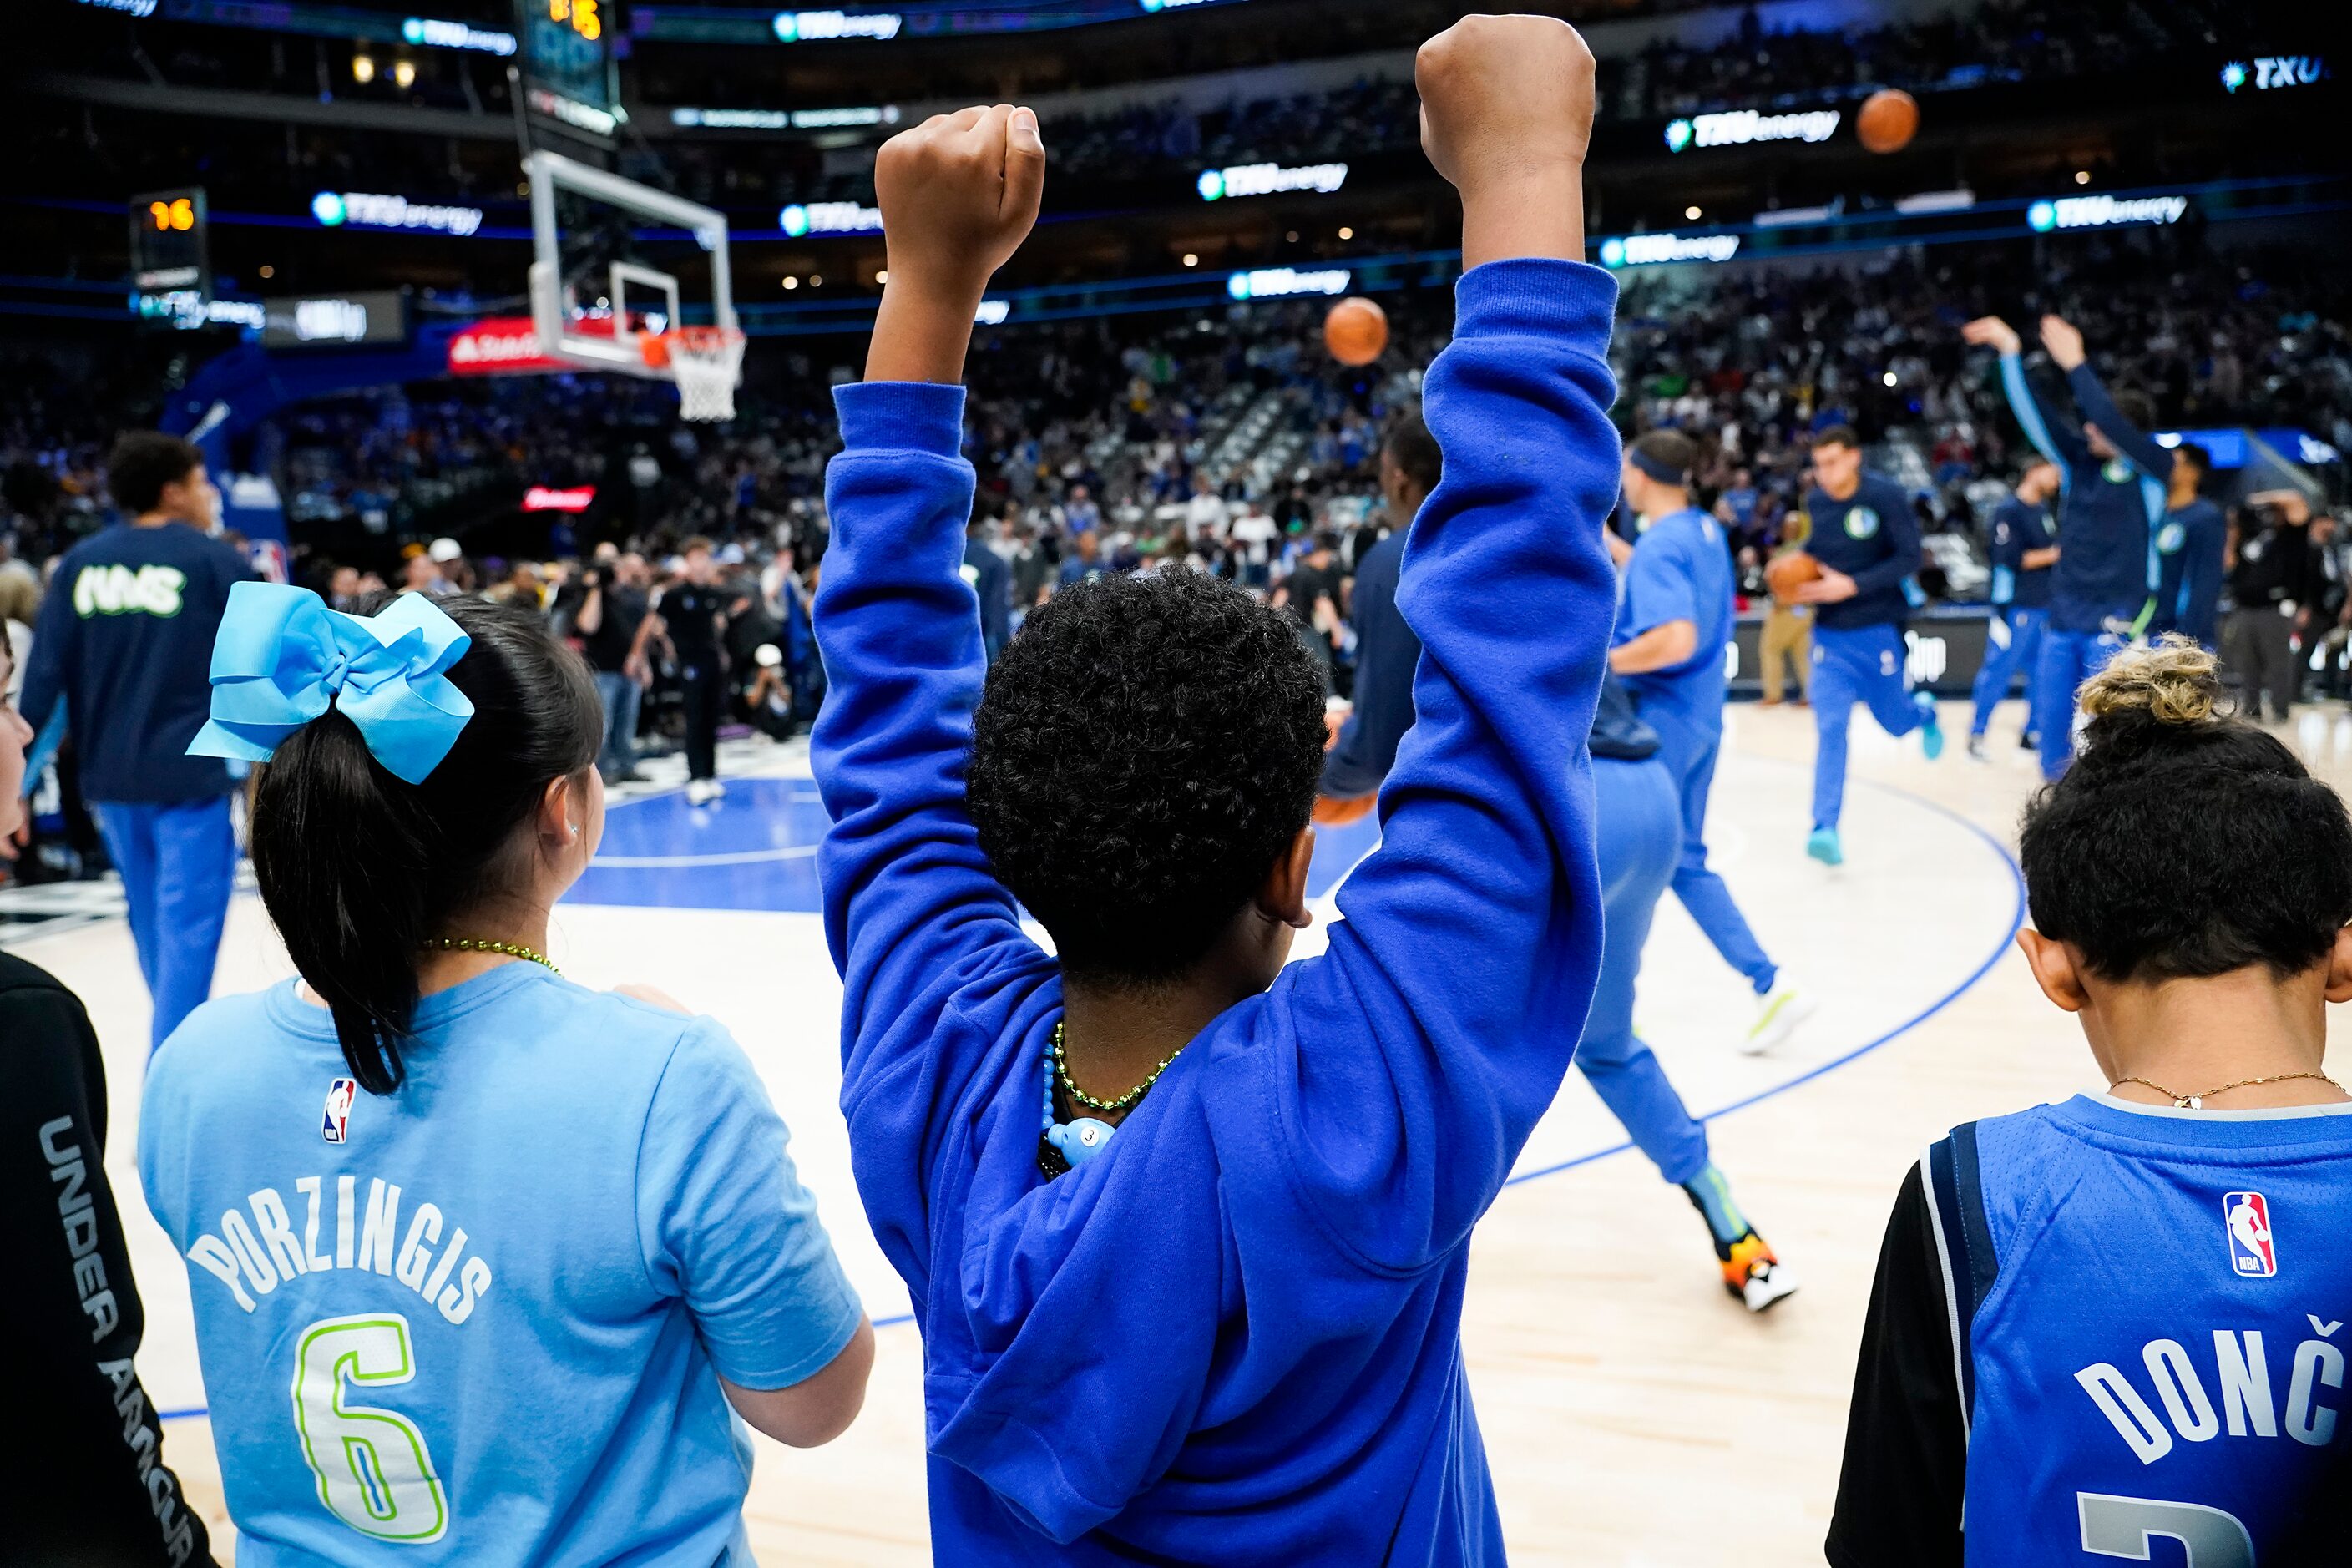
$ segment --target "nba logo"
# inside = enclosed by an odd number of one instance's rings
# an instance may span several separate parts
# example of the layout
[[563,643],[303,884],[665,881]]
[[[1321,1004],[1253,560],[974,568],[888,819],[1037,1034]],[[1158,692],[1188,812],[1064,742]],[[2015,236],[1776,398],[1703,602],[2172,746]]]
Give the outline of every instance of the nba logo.
[[349,1114],[356,1093],[356,1081],[347,1077],[332,1079],[325,1099],[321,1130],[324,1140],[329,1143],[341,1144],[347,1141]]
[[2242,1277],[2270,1278],[2277,1273],[2274,1242],[2265,1198],[2259,1192],[2225,1193],[2223,1201],[2225,1226],[2234,1274]]

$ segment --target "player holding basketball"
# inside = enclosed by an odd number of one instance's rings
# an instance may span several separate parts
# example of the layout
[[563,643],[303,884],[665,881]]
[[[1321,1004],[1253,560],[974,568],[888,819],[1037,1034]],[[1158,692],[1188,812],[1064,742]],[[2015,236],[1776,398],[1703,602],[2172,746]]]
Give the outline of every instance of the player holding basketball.
[[1828,1559],[1840,1568],[2056,1563],[2084,1555],[2149,1561],[2149,1537],[2175,1537],[2195,1566],[2340,1563],[2352,1431],[2344,1401],[2352,1308],[2352,1098],[2325,1072],[2328,1004],[2352,1000],[2352,828],[2343,800],[2272,735],[2216,710],[2221,698],[2212,654],[2179,638],[2119,655],[2084,686],[2082,755],[2029,809],[2021,847],[2033,923],[2018,940],[2044,994],[2078,1020],[2109,1091],[1957,1128],[1906,1178],[1887,1231],[1860,1360]]
[[1843,862],[1840,823],[1846,775],[1848,734],[1853,704],[1863,702],[1886,732],[1898,738],[1918,730],[1928,760],[1940,756],[1944,743],[1931,694],[1908,688],[1902,626],[1912,606],[1906,584],[1921,563],[1921,536],[1907,497],[1895,481],[1863,470],[1861,440],[1850,427],[1836,425],[1815,435],[1811,446],[1813,482],[1803,503],[1810,528],[1806,549],[1821,565],[1820,576],[1795,588],[1793,601],[1816,605],[1812,688],[1817,748],[1809,856],[1832,867]]
[[2019,334],[1999,317],[1979,318],[1962,329],[1967,342],[1998,350],[2003,391],[2029,441],[2061,471],[2059,532],[2063,552],[2054,568],[2049,623],[2032,682],[2030,728],[2037,734],[2043,776],[2058,778],[2074,755],[2074,700],[2080,686],[2130,640],[2145,632],[2156,610],[2159,567],[2150,531],[2164,511],[2173,456],[2145,433],[2154,416],[2146,396],[2129,392],[2113,398],[2087,362],[2082,334],[2060,317],[2045,314],[2040,324],[2041,341],[2066,378],[2083,421],[2080,426],[2048,419],[2024,374]]
[[250,837],[260,897],[303,980],[199,1008],[154,1058],[140,1117],[139,1165],[149,1205],[187,1262],[210,1416],[242,1560],[342,1563],[753,1563],[740,1515],[750,1471],[730,1410],[781,1442],[814,1446],[843,1431],[862,1404],[873,1338],[786,1152],[786,1133],[742,1050],[711,1020],[562,980],[544,957],[551,907],[592,858],[603,827],[602,710],[584,662],[555,641],[541,615],[471,598],[404,595],[365,618],[331,611],[306,590],[247,582],[233,592],[212,661],[213,720],[193,743],[196,753],[260,762]]
[[1652,431],[1633,440],[1623,455],[1624,498],[1639,521],[1639,537],[1627,554],[1610,666],[1626,681],[1643,720],[1657,734],[1664,763],[1675,779],[1681,805],[1681,847],[1672,884],[1675,894],[1725,961],[1751,984],[1757,1014],[1741,1043],[1743,1052],[1759,1054],[1783,1041],[1813,1009],[1814,1001],[1786,980],[1762,949],[1722,879],[1708,864],[1704,824],[1721,742],[1727,682],[1726,654],[1736,626],[1730,555],[1719,523],[1690,502],[1689,487],[1698,451],[1688,438],[1675,431]]
[[[1033,114],[1002,106],[937,119],[888,142],[876,165],[890,267],[863,384],[837,389],[845,447],[827,478],[834,533],[816,621],[832,684],[812,757],[834,823],[820,857],[829,941],[844,976],[844,1100],[859,1189],[884,1249],[908,1281],[924,1338],[934,1554],[961,1565],[1128,1562],[1500,1563],[1502,1531],[1462,1368],[1459,1323],[1470,1234],[1559,1084],[1593,992],[1601,939],[1588,750],[1616,584],[1599,537],[1619,476],[1606,352],[1615,286],[1582,256],[1581,172],[1594,106],[1592,58],[1571,28],[1548,17],[1469,17],[1423,47],[1418,64],[1429,154],[1464,196],[1465,265],[1454,342],[1428,371],[1423,413],[1447,462],[1406,543],[1398,603],[1423,642],[1412,728],[1383,791],[1384,842],[1347,881],[1326,954],[1284,967],[1306,910],[1312,809],[1326,742],[1320,672],[1281,614],[1205,575],[1178,570],[1073,584],[1036,611],[992,670],[957,563],[975,479],[963,447],[961,372],[976,303],[1035,218],[1045,164]],[[1055,937],[1050,956],[1023,933],[1024,904]]]
[[[2006,699],[2019,670],[2033,671],[2047,623],[2051,573],[2061,552],[2050,508],[2060,484],[2056,467],[2044,460],[2029,465],[2010,498],[1995,510],[1990,531],[1990,613],[1988,628],[1988,653],[1972,689],[1974,709],[1968,744],[1969,757],[1981,761],[1987,756],[1984,740],[1994,709]],[[2024,738],[2030,745],[2032,733],[2030,712]]]

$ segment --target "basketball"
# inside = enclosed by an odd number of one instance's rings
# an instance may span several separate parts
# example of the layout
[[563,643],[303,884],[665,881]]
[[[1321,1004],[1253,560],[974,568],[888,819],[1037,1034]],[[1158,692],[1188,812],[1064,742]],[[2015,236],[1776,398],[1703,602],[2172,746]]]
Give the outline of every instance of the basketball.
[[1857,134],[1864,146],[1872,153],[1884,154],[1897,152],[1908,145],[1919,129],[1920,107],[1911,94],[1897,88],[1879,90],[1865,100],[1856,119]]
[[1765,574],[1768,586],[1776,602],[1787,605],[1794,602],[1794,595],[1804,584],[1819,580],[1822,575],[1822,568],[1816,558],[1801,550],[1774,557],[1766,566]]
[[1324,331],[1328,350],[1339,363],[1354,367],[1368,364],[1379,357],[1388,344],[1389,331],[1386,314],[1378,304],[1365,298],[1352,297],[1336,302],[1327,316]]

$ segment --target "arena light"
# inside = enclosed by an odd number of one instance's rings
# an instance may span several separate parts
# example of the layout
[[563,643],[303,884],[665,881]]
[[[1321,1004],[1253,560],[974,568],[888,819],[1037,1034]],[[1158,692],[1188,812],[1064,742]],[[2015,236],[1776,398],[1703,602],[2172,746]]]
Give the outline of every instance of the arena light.
[[2027,226],[2036,233],[2135,225],[2171,225],[2185,216],[2189,204],[2187,196],[2175,195],[2136,198],[2122,198],[2105,195],[2036,200],[2027,209]]
[[878,208],[861,205],[852,201],[787,205],[779,211],[779,226],[788,237],[796,238],[810,235],[848,235],[880,232],[883,222]]
[[729,130],[778,131],[852,128],[898,123],[902,111],[895,105],[828,108],[793,110],[679,107],[670,110],[671,123],[680,127]]
[[2221,67],[2221,79],[2225,90],[2234,95],[2242,86],[2263,90],[2315,85],[2331,75],[2325,57],[2259,57],[2250,62],[2232,60]]
[[507,32],[477,28],[462,22],[410,16],[402,23],[402,37],[409,45],[483,52],[504,57],[514,55],[519,45],[515,35]]
[[1239,270],[1229,275],[1227,286],[1228,296],[1235,300],[1312,295],[1338,296],[1346,292],[1351,280],[1351,270],[1345,268],[1302,270],[1290,268]]
[[1823,110],[1769,115],[1754,110],[1724,111],[1675,120],[1664,128],[1664,141],[1670,152],[1677,153],[1693,147],[1705,148],[1790,141],[1820,143],[1833,135],[1843,118],[1840,110]]
[[334,227],[344,226],[436,232],[459,237],[470,236],[479,228],[485,216],[480,208],[414,203],[400,195],[353,192],[323,192],[317,193],[310,205],[313,216],[322,226]]
[[1205,170],[1199,176],[1195,186],[1204,201],[1305,191],[1329,195],[1339,190],[1349,177],[1349,166],[1345,162],[1289,167],[1268,163]]
[[1009,317],[1011,308],[1010,301],[1003,300],[984,300],[978,306],[975,315],[975,324],[994,326],[1003,324]]
[[1685,262],[1720,263],[1731,259],[1739,251],[1741,237],[1728,234],[1689,236],[1664,233],[1635,235],[1607,238],[1600,246],[1599,259],[1610,270],[1626,267]]
[[887,40],[898,36],[906,18],[895,13],[855,14],[835,10],[778,12],[772,20],[772,28],[778,41],[787,43],[856,38]]

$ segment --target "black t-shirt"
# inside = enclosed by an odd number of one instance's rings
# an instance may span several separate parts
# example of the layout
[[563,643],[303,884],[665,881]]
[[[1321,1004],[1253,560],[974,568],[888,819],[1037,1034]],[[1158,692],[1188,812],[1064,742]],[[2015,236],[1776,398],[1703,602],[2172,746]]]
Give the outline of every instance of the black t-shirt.
[[718,657],[718,635],[716,618],[725,611],[730,598],[719,586],[681,583],[663,591],[657,607],[680,665],[698,668],[715,668]]
[[597,629],[583,637],[583,649],[593,668],[600,671],[614,673],[622,671],[648,608],[647,596],[638,588],[608,584],[600,593],[600,621]]
[[1288,578],[1287,606],[1294,616],[1311,630],[1316,629],[1315,605],[1318,599],[1329,599],[1336,613],[1339,607],[1338,572],[1332,567],[1318,567],[1302,558],[1293,569]]
[[9,1288],[0,1294],[0,1384],[13,1419],[0,1447],[0,1559],[91,1568],[212,1563],[207,1534],[162,1458],[163,1428],[133,1368],[144,1324],[118,1210],[105,1173],[106,1091],[99,1044],[80,1002],[45,972],[0,952],[0,1256],[11,1259]]

